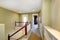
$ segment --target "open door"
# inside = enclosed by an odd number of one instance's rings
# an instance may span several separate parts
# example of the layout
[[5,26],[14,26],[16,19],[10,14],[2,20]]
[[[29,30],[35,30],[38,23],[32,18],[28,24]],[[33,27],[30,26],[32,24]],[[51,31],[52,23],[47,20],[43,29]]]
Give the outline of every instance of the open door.
[[38,29],[38,14],[32,14],[32,28],[36,29],[37,27]]

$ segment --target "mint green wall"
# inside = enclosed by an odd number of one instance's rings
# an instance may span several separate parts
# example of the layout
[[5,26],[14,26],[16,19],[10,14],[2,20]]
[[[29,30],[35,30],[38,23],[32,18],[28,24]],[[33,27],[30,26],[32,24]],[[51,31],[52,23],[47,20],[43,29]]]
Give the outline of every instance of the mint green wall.
[[51,11],[52,15],[52,27],[57,30],[60,31],[60,0],[52,0],[51,8],[52,12]]
[[43,0],[42,7],[42,20],[44,25],[47,26],[51,26],[51,0]]
[[15,21],[19,21],[19,14],[16,13],[3,8],[0,8],[0,23],[6,24],[5,25],[5,30],[6,40],[7,40],[8,33],[13,30],[14,30],[15,26]]

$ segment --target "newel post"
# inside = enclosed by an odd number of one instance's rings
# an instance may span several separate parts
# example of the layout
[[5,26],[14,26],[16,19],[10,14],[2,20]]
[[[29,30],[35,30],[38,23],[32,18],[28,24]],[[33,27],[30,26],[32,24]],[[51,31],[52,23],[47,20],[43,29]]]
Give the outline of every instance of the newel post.
[[25,27],[25,35],[27,35],[27,28],[28,22],[26,22]]
[[10,40],[10,35],[8,33],[8,40]]

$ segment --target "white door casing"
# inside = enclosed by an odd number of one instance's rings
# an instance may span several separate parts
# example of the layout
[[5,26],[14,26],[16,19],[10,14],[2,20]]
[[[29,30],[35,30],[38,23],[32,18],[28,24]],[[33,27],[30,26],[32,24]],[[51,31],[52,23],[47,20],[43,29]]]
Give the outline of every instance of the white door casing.
[[37,27],[38,29],[38,24],[35,25],[34,22],[34,16],[36,15],[38,18],[38,14],[32,14],[32,28],[36,29]]

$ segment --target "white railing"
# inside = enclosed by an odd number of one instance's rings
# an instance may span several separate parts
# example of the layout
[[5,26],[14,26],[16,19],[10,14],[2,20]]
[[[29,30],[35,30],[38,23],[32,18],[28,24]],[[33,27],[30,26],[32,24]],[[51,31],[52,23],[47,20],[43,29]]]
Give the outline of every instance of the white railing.
[[[28,33],[31,29],[31,24],[27,22],[26,22],[24,26],[16,28],[18,29],[16,30],[11,33],[9,33],[8,38],[8,40],[12,39],[13,38],[18,40],[19,38],[23,36],[28,34]],[[18,22],[18,24],[20,23],[22,22]],[[18,25],[17,24],[17,26],[18,26]]]
[[44,38],[47,40],[60,40],[60,32],[48,26],[44,26]]

